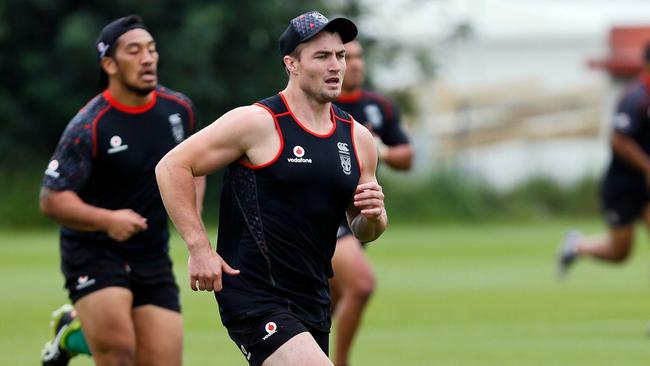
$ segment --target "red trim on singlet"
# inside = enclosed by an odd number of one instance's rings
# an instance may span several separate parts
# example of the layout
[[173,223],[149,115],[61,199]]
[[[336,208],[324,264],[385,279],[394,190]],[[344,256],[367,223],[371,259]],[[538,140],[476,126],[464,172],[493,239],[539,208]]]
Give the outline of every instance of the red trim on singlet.
[[258,106],[263,108],[270,113],[274,120],[275,126],[279,136],[280,140],[280,147],[273,159],[265,163],[258,165],[254,165],[249,163],[245,161],[241,157],[238,161],[240,164],[250,169],[260,169],[268,166],[276,162],[280,156],[283,150],[284,146],[284,141],[282,133],[278,122],[277,117],[287,115],[287,113],[284,113],[276,115],[273,112],[273,111],[266,106],[260,103],[254,103],[254,105]]
[[344,103],[352,103],[357,102],[362,99],[363,94],[363,90],[359,89],[351,93],[345,94],[340,94],[338,98],[337,97],[337,102]]
[[130,114],[138,114],[143,113],[151,109],[156,104],[157,94],[156,90],[151,92],[151,100],[147,103],[145,105],[133,107],[122,104],[115,99],[110,93],[107,88],[102,94],[111,106],[122,112]]
[[348,120],[338,116],[334,111],[333,106],[331,108],[331,112],[335,119],[341,120],[341,121],[349,123],[354,123],[354,121],[352,117]]
[[109,110],[112,106],[109,104],[100,111],[95,118],[92,123],[92,156],[94,160],[97,156],[97,125],[102,116]]
[[186,108],[188,112],[188,114],[190,118],[190,131],[194,132],[195,120],[195,119],[193,111],[191,107],[187,102],[180,98],[172,94],[165,93],[160,91],[156,92],[160,97],[174,101],[180,104]]
[[321,138],[325,138],[329,137],[334,134],[334,133],[336,129],[336,122],[334,118],[330,119],[333,125],[330,131],[324,134],[319,134],[314,132],[310,130],[303,124],[299,121],[291,109],[287,101],[282,93],[279,93],[279,94],[285,105],[288,111],[294,120],[302,129],[311,134],[314,136]]

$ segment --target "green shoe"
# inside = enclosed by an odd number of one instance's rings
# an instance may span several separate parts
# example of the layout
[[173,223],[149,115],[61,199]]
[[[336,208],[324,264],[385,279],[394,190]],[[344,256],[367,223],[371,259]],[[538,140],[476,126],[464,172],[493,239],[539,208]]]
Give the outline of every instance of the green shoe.
[[46,343],[41,353],[42,366],[67,366],[71,358],[75,356],[75,355],[62,348],[63,336],[73,328],[79,327],[78,321],[76,325],[71,324],[76,318],[76,312],[73,306],[69,304],[65,304],[52,313],[52,319],[49,326],[54,329],[54,338]]

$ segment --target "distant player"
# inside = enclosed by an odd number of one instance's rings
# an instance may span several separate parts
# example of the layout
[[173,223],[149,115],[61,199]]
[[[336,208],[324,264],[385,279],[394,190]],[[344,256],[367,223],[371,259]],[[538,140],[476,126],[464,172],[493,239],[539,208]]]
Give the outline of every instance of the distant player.
[[578,257],[587,256],[603,261],[621,263],[628,258],[633,243],[635,222],[640,218],[650,229],[650,63],[650,44],[645,48],[644,59],[644,69],[637,79],[626,88],[619,102],[613,121],[613,131],[611,139],[612,159],[602,182],[601,197],[605,220],[609,228],[608,234],[600,237],[583,237],[577,230],[568,233],[559,253],[557,267],[560,275],[564,275]]
[[[42,364],[46,366],[67,365],[71,357],[80,353],[92,353],[96,365],[142,365],[179,366],[182,360],[182,319],[180,311],[179,291],[174,278],[169,252],[167,219],[153,171],[160,158],[195,130],[195,114],[191,101],[185,96],[157,84],[158,54],[155,41],[139,17],[132,15],[113,21],[104,27],[95,44],[106,89],[91,100],[68,124],[45,171],[39,204],[43,212],[61,224],[60,238],[61,266],[69,296],[75,307],[66,305],[54,313],[55,338],[47,343],[42,355]],[[205,179],[197,176],[198,196],[202,197]]]
[[[371,133],[332,103],[339,95],[346,67],[344,43],[353,40],[357,33],[356,26],[346,18],[328,19],[318,12],[308,12],[293,19],[279,40],[282,59],[289,81],[284,90],[255,104],[234,109],[169,152],[158,165],[156,172],[165,207],[189,249],[189,274],[192,289],[215,291],[222,321],[233,341],[251,366],[332,366],[328,357],[330,322],[330,299],[328,280],[332,275],[331,259],[335,248],[337,227],[346,214],[355,235],[364,241],[373,241],[384,231],[387,222],[382,189],[375,177],[377,161],[376,149]],[[206,174],[226,167],[220,211],[216,253],[195,208],[193,176]]]
[[[343,83],[343,92],[335,103],[353,116],[355,120],[363,124],[373,133],[378,150],[379,160],[395,170],[408,170],[412,166],[413,154],[408,138],[401,125],[398,111],[391,101],[379,94],[364,90],[365,66],[362,45],[355,40],[345,45],[347,67]],[[332,262],[335,276],[330,281],[336,320],[336,343],[335,365],[343,366],[348,364],[350,351],[354,337],[360,325],[364,309],[375,288],[375,278],[370,263],[366,257],[359,241],[351,232],[345,220],[338,229],[336,250]]]

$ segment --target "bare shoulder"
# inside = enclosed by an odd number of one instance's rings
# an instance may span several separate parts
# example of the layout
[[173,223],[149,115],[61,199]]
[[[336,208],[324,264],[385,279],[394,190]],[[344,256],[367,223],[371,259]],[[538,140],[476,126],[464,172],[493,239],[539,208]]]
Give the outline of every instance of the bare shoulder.
[[227,131],[234,133],[243,133],[247,134],[264,133],[274,128],[274,123],[273,116],[263,108],[255,105],[249,105],[235,108],[229,111],[210,124],[209,128],[213,130],[218,130],[222,132]]
[[267,124],[273,124],[273,116],[268,111],[261,107],[256,105],[250,105],[248,106],[244,106],[233,109],[218,118],[214,123],[224,124],[225,123],[231,123],[241,127],[250,128],[248,127],[256,128],[263,127]]
[[367,173],[371,173],[374,175],[377,163],[377,151],[372,133],[363,125],[355,121],[354,128],[354,139],[357,153],[362,166],[362,174]]
[[354,126],[354,136],[355,142],[359,148],[364,149],[370,149],[370,148],[374,149],[374,138],[372,134],[365,126],[358,122],[354,121],[355,125]]
[[260,106],[252,105],[247,105],[233,109],[224,114],[205,128],[197,133],[197,135],[205,135],[208,143],[231,146],[235,146],[243,152],[247,151],[251,147],[265,140],[268,136],[273,134],[275,130],[275,125],[273,117],[269,112]]

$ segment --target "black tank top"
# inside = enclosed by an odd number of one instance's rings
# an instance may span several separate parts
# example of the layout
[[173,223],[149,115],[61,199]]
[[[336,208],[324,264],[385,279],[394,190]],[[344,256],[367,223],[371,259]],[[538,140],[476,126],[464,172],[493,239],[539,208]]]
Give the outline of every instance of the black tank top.
[[334,105],[331,110],[333,125],[328,133],[320,136],[308,130],[298,121],[289,108],[283,96],[279,94],[255,103],[272,113],[281,141],[280,151],[271,162],[258,166],[253,166],[240,160],[227,166],[222,190],[217,252],[233,267],[242,271],[239,276],[224,276],[224,289],[216,294],[224,324],[236,316],[258,314],[281,306],[313,326],[324,329],[330,328],[330,300],[328,280],[332,275],[331,259],[335,248],[337,229],[352,198],[360,177],[360,167],[353,140],[354,122],[348,114]]

